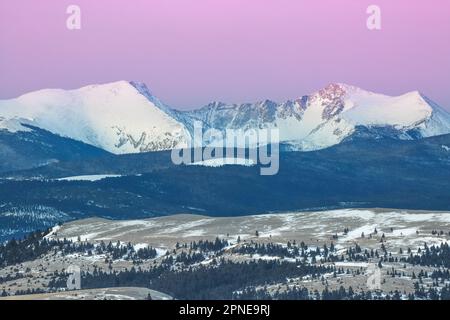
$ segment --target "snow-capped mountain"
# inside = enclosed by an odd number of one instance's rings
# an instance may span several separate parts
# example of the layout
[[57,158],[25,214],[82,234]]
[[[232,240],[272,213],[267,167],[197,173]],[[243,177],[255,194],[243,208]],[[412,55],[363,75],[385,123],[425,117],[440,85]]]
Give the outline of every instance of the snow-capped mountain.
[[31,130],[20,124],[25,124],[43,129],[55,134],[77,140],[100,148],[116,154],[131,153],[171,149],[177,147],[182,147],[186,145],[188,134],[183,124],[171,117],[159,100],[151,95],[145,85],[138,83],[122,81],[103,85],[93,85],[70,91],[51,89],[38,91],[26,94],[15,99],[0,101],[0,128],[13,132]]
[[351,86],[343,84],[331,84],[325,88],[311,95],[279,104],[268,100],[254,104],[229,104],[218,102],[211,103],[201,109],[190,112],[191,118],[204,122],[208,126],[221,130],[230,129],[251,129],[278,128],[280,133],[280,142],[292,144],[296,149],[305,150],[314,150],[324,148],[338,143],[355,133],[358,127],[375,128],[388,128],[400,139],[412,139],[450,133],[450,114],[418,92],[412,92],[396,97],[373,93]]
[[192,135],[194,121],[202,121],[205,128],[213,128],[223,131],[227,129],[241,129],[245,131],[251,129],[279,128],[280,142],[289,144],[296,150],[316,150],[337,144],[357,133],[361,127],[376,136],[377,132],[388,129],[391,136],[400,139],[414,139],[450,133],[450,114],[419,92],[412,92],[395,97],[370,92],[344,84],[331,84],[315,93],[282,103],[278,103],[268,100],[256,103],[234,104],[215,102],[194,111],[179,111],[168,107],[150,93],[147,87],[141,83],[122,81],[103,85],[94,85],[68,91],[51,89],[33,92],[14,99],[0,101],[0,131],[5,129],[12,132],[33,130],[28,126],[37,127],[58,135],[83,142],[117,154],[163,150],[184,147]]

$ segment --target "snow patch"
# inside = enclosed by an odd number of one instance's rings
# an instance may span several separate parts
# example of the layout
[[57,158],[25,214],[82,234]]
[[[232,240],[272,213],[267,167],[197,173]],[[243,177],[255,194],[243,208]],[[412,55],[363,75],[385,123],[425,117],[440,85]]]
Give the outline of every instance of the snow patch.
[[222,158],[218,159],[210,159],[198,162],[195,162],[187,165],[209,166],[207,167],[220,167],[226,165],[236,165],[247,166],[251,166],[255,165],[254,161],[252,159],[232,158]]
[[87,175],[75,176],[60,178],[56,180],[61,181],[92,181],[90,182],[102,180],[108,178],[115,178],[120,177],[123,175],[111,174],[102,174],[100,175]]

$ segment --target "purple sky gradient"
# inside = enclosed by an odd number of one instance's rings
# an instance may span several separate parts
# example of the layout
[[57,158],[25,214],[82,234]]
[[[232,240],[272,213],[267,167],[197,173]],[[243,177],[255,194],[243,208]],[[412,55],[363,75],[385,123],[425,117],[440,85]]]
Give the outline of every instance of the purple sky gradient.
[[[414,90],[420,90],[450,111],[450,0],[421,1],[401,0],[145,0],[0,0],[0,98],[11,98],[26,92],[43,88],[76,88],[84,85],[122,80],[137,80],[146,82],[154,94],[174,107],[183,108],[199,107],[213,100],[232,102],[256,101],[267,98],[280,101],[310,93],[332,82],[342,82],[355,85],[372,91],[395,95]],[[382,31],[369,31],[366,27],[366,9],[369,4],[378,4],[382,10]],[[70,31],[66,29],[66,6],[76,4],[82,8],[82,31]]]

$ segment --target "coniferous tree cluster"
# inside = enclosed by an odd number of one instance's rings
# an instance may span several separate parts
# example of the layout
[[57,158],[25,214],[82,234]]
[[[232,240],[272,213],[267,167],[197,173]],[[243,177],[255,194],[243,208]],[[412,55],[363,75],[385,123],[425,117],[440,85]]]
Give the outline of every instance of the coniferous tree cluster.
[[[197,268],[190,268],[180,271],[173,271],[169,266],[157,266],[147,270],[136,268],[119,272],[107,272],[95,268],[92,273],[83,273],[81,282],[83,289],[109,287],[128,286],[145,287],[167,293],[177,299],[232,299],[235,291],[251,286],[273,284],[284,280],[289,277],[301,277],[308,276],[318,280],[322,274],[336,272],[335,268],[331,266],[314,266],[307,264],[276,261],[265,261],[261,260],[248,262],[233,262],[222,259],[213,267],[201,265]],[[50,282],[49,287],[56,289],[65,287],[66,277],[57,276]]]
[[102,240],[95,248],[95,254],[101,255],[102,254],[106,254],[113,260],[123,259],[135,261],[144,260],[154,259],[157,255],[157,250],[149,246],[144,248],[139,248],[137,251],[131,243],[124,245],[120,242],[114,244],[110,241],[107,245]]
[[51,252],[58,252],[64,255],[77,253],[90,255],[97,254],[108,254],[111,260],[122,259],[136,261],[152,259],[157,256],[157,251],[151,247],[140,248],[136,251],[131,243],[124,245],[119,242],[113,245],[111,242],[107,245],[103,242],[97,245],[81,240],[75,242],[65,239],[48,239],[44,237],[50,230],[45,231],[37,231],[32,233],[20,240],[13,239],[4,244],[0,244],[0,267],[5,267],[10,265],[19,264],[27,261],[31,261]]
[[187,266],[201,262],[205,260],[204,254],[196,252],[186,253],[184,251],[177,255],[175,259],[175,263],[181,263]]
[[377,291],[375,292],[369,290],[365,291],[355,292],[350,286],[347,290],[342,286],[337,289],[330,289],[327,287],[320,292],[318,290],[310,291],[307,288],[294,285],[293,287],[280,288],[274,292],[270,292],[266,287],[259,289],[253,287],[247,288],[234,294],[232,299],[241,300],[328,300],[414,300],[418,299],[441,300],[450,300],[450,285],[446,285],[440,290],[433,288],[426,289],[417,285],[414,293],[407,294],[397,290],[384,294]]
[[[195,241],[191,242],[188,247],[187,243],[183,246],[186,248],[189,247],[189,249],[202,252],[217,252],[223,249],[228,246],[229,246],[229,242],[226,240],[217,238],[213,241],[205,240],[201,240],[197,242]],[[181,247],[179,246],[181,245],[177,244],[177,248]]]
[[300,250],[298,246],[294,246],[290,244],[286,247],[279,244],[270,243],[266,244],[262,243],[256,243],[252,241],[251,243],[240,246],[232,249],[233,253],[245,254],[254,255],[256,254],[264,256],[264,255],[281,257],[296,258],[300,257]]
[[48,232],[37,231],[30,234],[21,240],[12,239],[5,244],[0,244],[0,267],[4,267],[15,264],[21,263],[27,261],[33,260],[42,255],[49,252],[52,247],[52,243],[43,238]]
[[408,258],[399,260],[415,265],[418,265],[436,267],[441,267],[450,268],[450,248],[448,243],[443,243],[438,246],[432,245],[434,246],[428,247],[425,243],[423,248],[415,255],[411,253]]

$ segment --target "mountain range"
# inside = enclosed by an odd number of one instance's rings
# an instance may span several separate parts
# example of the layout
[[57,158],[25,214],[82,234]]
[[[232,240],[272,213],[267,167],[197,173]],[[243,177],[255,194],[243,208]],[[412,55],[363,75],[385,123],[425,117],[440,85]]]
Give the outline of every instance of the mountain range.
[[[121,81],[103,85],[96,85],[70,91],[50,89],[33,92],[14,99],[0,101],[0,242],[35,230],[53,226],[58,222],[94,216],[116,219],[142,218],[180,213],[198,213],[214,216],[229,216],[330,208],[373,207],[430,210],[450,210],[450,114],[419,92],[412,92],[396,97],[389,97],[342,84],[332,84],[313,94],[282,103],[268,101],[240,104],[212,103],[202,108],[190,111],[181,111],[168,107],[152,94],[143,83]],[[280,152],[280,171],[275,176],[259,176],[259,165],[211,167],[172,164],[170,149],[185,147],[192,135],[194,121],[201,121],[205,127],[221,130],[279,128],[282,151],[309,151],[305,152]]]
[[[223,131],[227,129],[258,130],[268,128],[279,128],[281,142],[293,150],[308,151],[322,149],[339,143],[356,135],[363,135],[375,138],[386,135],[401,140],[416,139],[450,133],[450,114],[418,91],[394,97],[373,93],[353,86],[342,84],[331,84],[315,93],[281,103],[277,103],[269,100],[253,103],[233,104],[214,102],[193,111],[180,111],[169,107],[152,94],[144,83],[121,81],[102,85],[93,85],[74,90],[48,89],[32,92],[11,100],[0,100],[0,134],[21,134],[23,140],[33,132],[35,138],[36,130],[86,144],[114,154],[121,154],[168,150],[185,147],[192,136],[194,121],[202,121],[204,128],[213,128]],[[7,142],[3,138],[4,150]]]

